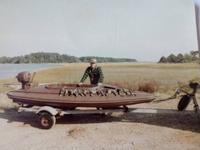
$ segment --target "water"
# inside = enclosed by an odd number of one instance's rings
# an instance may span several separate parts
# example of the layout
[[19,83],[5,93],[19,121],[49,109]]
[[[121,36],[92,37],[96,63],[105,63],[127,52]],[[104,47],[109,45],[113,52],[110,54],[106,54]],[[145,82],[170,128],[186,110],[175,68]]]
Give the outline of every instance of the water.
[[42,69],[58,66],[58,64],[0,64],[0,79],[5,78],[12,77],[16,76],[19,72],[25,71],[29,71],[30,72]]

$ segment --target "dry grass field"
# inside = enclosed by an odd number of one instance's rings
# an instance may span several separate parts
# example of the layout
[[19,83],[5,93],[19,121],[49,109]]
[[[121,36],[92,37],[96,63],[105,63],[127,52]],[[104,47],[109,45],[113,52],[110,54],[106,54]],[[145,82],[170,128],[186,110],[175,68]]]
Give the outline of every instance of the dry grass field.
[[[178,82],[186,83],[193,79],[200,78],[200,65],[192,63],[184,64],[167,64],[145,63],[103,63],[98,65],[102,67],[105,78],[105,83],[114,84],[133,89],[137,89],[139,84],[145,82],[154,81],[158,84],[159,88],[159,92],[165,93],[173,90],[178,86]],[[78,64],[80,63],[75,63],[71,64],[63,64],[57,68],[49,69],[38,71],[33,82],[37,83],[58,82],[78,83],[84,71],[88,64],[84,63]],[[10,82],[17,83],[16,79],[5,79],[0,81],[0,83],[12,83]]]
[[[190,80],[200,78],[200,66],[194,63],[182,64],[168,64],[146,63],[103,63],[98,65],[102,67],[105,78],[104,82],[110,84],[116,84],[124,87],[133,89],[137,89],[139,84],[153,81],[157,83],[159,87],[158,91],[164,93],[170,92],[174,90],[178,86],[178,82],[184,83],[188,83]],[[61,64],[61,66],[56,68],[37,71],[34,81],[35,84],[40,83],[57,82],[78,83],[85,69],[89,65],[86,63],[73,63],[71,64]],[[2,85],[5,83],[17,83],[16,78],[6,79],[0,80],[1,85],[0,86],[0,91],[6,91],[11,89]],[[89,83],[89,80],[86,81]]]
[[[104,73],[105,79],[104,83],[112,84],[116,84],[128,88],[137,89],[139,84],[144,82],[155,81],[159,86],[159,92],[167,92],[176,88],[178,84],[176,83],[181,82],[186,83],[191,80],[200,77],[200,66],[197,64],[158,64],[154,63],[150,64],[120,63],[105,63],[99,64],[102,68]],[[88,64],[63,64],[65,66],[54,69],[44,70],[37,73],[35,80],[35,82],[61,82],[78,83],[84,71]]]

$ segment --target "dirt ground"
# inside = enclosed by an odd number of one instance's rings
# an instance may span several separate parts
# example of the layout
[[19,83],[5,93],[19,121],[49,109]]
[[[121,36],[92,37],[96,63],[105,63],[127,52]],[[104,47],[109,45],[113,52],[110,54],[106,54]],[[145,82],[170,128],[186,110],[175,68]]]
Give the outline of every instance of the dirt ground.
[[[157,114],[151,113],[115,113],[110,116],[96,115],[74,115],[66,116],[58,120],[56,125],[52,129],[48,130],[40,129],[37,123],[36,115],[32,113],[17,113],[16,109],[12,108],[13,106],[12,102],[7,98],[5,94],[0,94],[0,102],[1,106],[0,113],[0,150],[46,150],[44,149],[52,150],[78,149],[89,150],[123,150],[146,150],[173,150],[200,150],[200,118],[192,112],[184,113],[166,113],[166,109],[176,109],[177,101],[175,100],[170,101],[157,104],[154,103],[137,105],[131,106],[135,108],[156,108],[159,110]],[[192,109],[192,105],[191,103],[188,109]]]

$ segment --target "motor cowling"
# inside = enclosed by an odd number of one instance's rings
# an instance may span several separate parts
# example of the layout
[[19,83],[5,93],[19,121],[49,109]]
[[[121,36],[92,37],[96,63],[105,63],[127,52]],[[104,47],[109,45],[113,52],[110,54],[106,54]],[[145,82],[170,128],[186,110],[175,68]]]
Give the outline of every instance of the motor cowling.
[[26,89],[30,88],[31,83],[30,85],[31,79],[31,73],[29,72],[21,72],[19,73],[18,73],[16,77],[19,83],[20,82],[22,85],[22,89]]

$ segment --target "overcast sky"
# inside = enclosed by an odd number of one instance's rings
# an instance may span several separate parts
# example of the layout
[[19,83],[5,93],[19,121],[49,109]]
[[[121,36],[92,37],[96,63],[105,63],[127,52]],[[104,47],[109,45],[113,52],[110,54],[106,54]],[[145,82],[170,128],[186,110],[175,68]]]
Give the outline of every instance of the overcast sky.
[[193,0],[0,0],[0,56],[13,56],[27,54],[33,52],[57,52],[63,54],[68,54],[78,56],[104,56],[136,58],[141,61],[157,61],[163,55],[168,55],[171,53],[184,53],[193,50],[197,50],[197,44],[195,20],[195,15],[194,11]]

